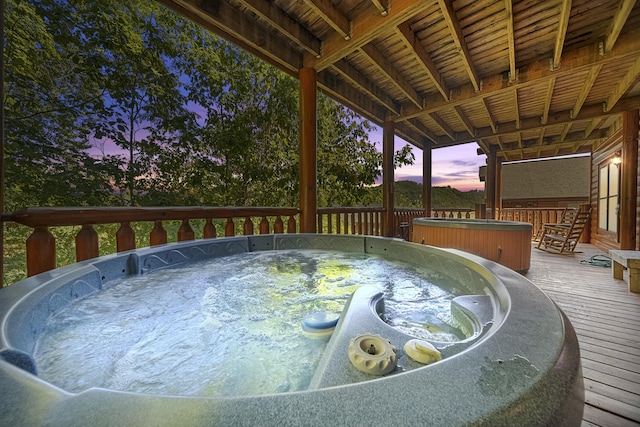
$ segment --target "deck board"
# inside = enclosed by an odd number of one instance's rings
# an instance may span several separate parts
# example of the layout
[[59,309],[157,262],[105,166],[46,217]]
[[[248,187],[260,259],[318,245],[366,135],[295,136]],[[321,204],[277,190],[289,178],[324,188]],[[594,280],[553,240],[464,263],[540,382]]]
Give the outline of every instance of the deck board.
[[591,265],[580,261],[587,260],[594,255],[607,255],[606,251],[602,251],[591,245],[581,243],[573,256],[558,255],[532,249],[531,269],[524,275],[539,287],[553,300],[557,303],[570,319],[579,339],[585,386],[585,407],[582,426],[640,426],[640,295],[629,292],[627,270],[624,275],[624,280],[613,279],[611,268]]

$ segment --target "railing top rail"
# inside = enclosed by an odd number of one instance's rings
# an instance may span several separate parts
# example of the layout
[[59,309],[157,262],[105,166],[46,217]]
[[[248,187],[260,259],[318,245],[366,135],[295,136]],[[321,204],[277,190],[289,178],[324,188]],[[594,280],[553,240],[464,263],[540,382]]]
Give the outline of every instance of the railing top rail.
[[322,208],[317,208],[317,212],[323,214],[331,214],[359,212],[384,212],[386,208],[380,207],[320,207]]
[[256,216],[297,215],[299,208],[277,207],[201,207],[45,207],[27,208],[14,213],[2,215],[2,221],[12,221],[30,227],[63,226],[102,224],[125,222],[166,220],[178,220],[202,218],[222,218]]

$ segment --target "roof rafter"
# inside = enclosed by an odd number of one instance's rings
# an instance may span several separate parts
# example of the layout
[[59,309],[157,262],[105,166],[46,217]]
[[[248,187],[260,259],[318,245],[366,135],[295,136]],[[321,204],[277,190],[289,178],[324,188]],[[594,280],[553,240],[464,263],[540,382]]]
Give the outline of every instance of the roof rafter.
[[317,14],[335,30],[337,34],[345,40],[350,40],[352,33],[351,21],[337,9],[335,7],[330,0],[303,0],[308,6],[314,10]]
[[630,68],[625,75],[620,81],[618,85],[615,89],[613,93],[611,93],[604,106],[604,110],[607,111],[614,107],[619,100],[623,97],[640,78],[640,56],[634,63]]
[[256,25],[255,21],[248,18],[238,9],[225,2],[217,2],[213,4],[202,2],[198,7],[189,1],[182,0],[157,0],[161,3],[194,22],[204,27],[261,58],[273,63],[289,74],[296,76],[303,63],[302,55],[291,49],[282,37],[278,37]]
[[362,46],[360,50],[371,59],[373,65],[377,68],[399,89],[419,108],[424,107],[424,100],[421,96],[381,52],[371,43]]
[[501,123],[494,133],[491,127],[476,128],[474,137],[464,137],[458,133],[455,143],[459,144],[463,143],[472,142],[478,139],[513,134],[523,131],[539,130],[549,126],[563,125],[594,120],[620,114],[624,111],[631,109],[640,109],[640,95],[634,97],[626,98],[615,106],[613,109],[607,112],[603,111],[601,104],[596,104],[584,106],[580,114],[574,119],[570,119],[570,111],[564,111],[550,115],[549,119],[546,125],[541,124],[538,116],[525,118],[521,119],[521,124],[520,129],[517,129],[514,122],[506,123]]
[[505,0],[505,4],[507,27],[507,36],[509,56],[509,82],[515,82],[517,79],[517,74],[515,52],[514,24],[513,19],[513,9],[512,0]]
[[346,60],[342,60],[335,63],[331,68],[340,74],[344,78],[359,89],[372,97],[391,111],[398,115],[401,110],[401,106],[390,96],[377,85],[352,66]]
[[441,93],[445,100],[449,100],[449,91],[442,76],[433,62],[429,54],[417,38],[414,32],[412,31],[408,22],[405,22],[396,27],[396,31],[412,49],[411,49],[415,56],[418,62],[422,67],[440,93]]
[[585,46],[566,52],[562,61],[563,65],[561,69],[554,71],[550,70],[548,60],[541,60],[530,63],[526,70],[520,70],[518,81],[511,85],[505,84],[505,79],[503,73],[483,78],[483,89],[481,93],[477,93],[471,84],[452,89],[450,101],[434,101],[428,104],[424,109],[410,108],[405,108],[401,116],[394,119],[399,121],[433,112],[443,108],[449,108],[467,103],[473,99],[478,99],[506,93],[512,91],[514,87],[521,88],[527,87],[533,84],[538,84],[552,78],[557,78],[585,70],[597,64],[606,65],[613,62],[619,62],[631,57],[636,58],[640,55],[640,40],[639,33],[635,32],[621,36],[618,42],[609,55],[605,56],[599,55],[599,45]]
[[587,78],[584,83],[581,90],[571,111],[571,117],[575,117],[579,114],[581,109],[595,82],[602,68],[602,64],[600,64],[590,69]]
[[454,112],[463,124],[466,130],[469,134],[471,136],[473,136],[475,132],[474,128],[472,124],[464,113],[464,112],[460,106],[455,106],[453,109]]
[[621,0],[613,18],[606,33],[606,39],[604,45],[604,54],[608,54],[615,44],[624,25],[636,2],[636,0]]
[[569,17],[570,17],[572,1],[570,0],[563,0],[560,10],[559,19],[558,30],[556,37],[552,67],[553,70],[557,70],[560,66],[561,58],[568,25]]
[[472,60],[459,22],[455,14],[451,0],[437,0],[440,6],[445,20],[451,31],[451,35],[459,53],[470,80],[476,92],[480,92],[480,80]]
[[435,113],[431,113],[430,116],[431,118],[436,124],[447,136],[453,140],[454,140],[456,135],[454,130],[439,116]]
[[322,42],[305,28],[291,18],[281,9],[272,2],[265,2],[262,0],[239,0],[242,4],[258,16],[263,19],[269,22],[269,24],[278,29],[281,33],[313,55],[318,58],[321,57]]
[[305,58],[305,66],[314,68],[319,71],[327,67],[387,32],[389,26],[396,26],[418,14],[433,4],[435,0],[430,1],[420,0],[395,0],[387,16],[383,16],[374,8],[368,9],[352,19],[352,33],[350,41],[333,32],[328,38],[323,41],[323,54],[321,59],[310,56]]
[[546,125],[548,118],[551,104],[553,92],[555,86],[556,78],[554,77],[549,80],[547,90],[547,94],[545,100],[545,104],[543,112],[541,119],[541,124]]
[[[481,100],[481,104],[489,120],[491,129],[494,135],[497,131],[497,127],[495,118],[494,118],[489,105],[488,102],[487,98],[482,98]],[[486,135],[489,136],[491,135]]]
[[375,7],[379,10],[381,15],[385,16],[388,14],[390,7],[391,0],[371,0]]

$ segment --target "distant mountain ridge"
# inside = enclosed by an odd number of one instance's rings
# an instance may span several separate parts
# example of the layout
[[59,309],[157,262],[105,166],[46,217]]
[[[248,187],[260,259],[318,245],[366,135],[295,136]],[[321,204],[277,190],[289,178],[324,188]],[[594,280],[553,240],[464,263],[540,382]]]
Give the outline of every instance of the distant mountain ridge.
[[[474,209],[476,204],[485,203],[485,195],[484,191],[473,190],[464,192],[448,186],[446,187],[432,187],[432,205],[433,209],[451,208],[463,208]],[[422,185],[413,181],[404,180],[395,182],[394,191],[394,205],[397,207],[422,207]],[[371,188],[374,193],[372,199],[381,202],[382,198],[382,185]]]

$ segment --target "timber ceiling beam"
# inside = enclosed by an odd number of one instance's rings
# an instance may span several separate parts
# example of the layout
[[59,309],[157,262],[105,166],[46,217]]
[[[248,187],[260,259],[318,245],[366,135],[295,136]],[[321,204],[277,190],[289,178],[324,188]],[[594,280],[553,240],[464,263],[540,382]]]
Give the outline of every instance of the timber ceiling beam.
[[475,133],[474,128],[472,124],[469,120],[460,106],[457,106],[453,108],[453,110],[456,115],[463,124],[466,130],[470,136],[474,136]]
[[319,71],[324,69],[377,38],[431,6],[435,0],[394,0],[393,5],[386,16],[382,16],[376,8],[371,7],[352,19],[352,28],[350,40],[346,40],[337,33],[332,33],[323,42],[323,53],[322,58],[316,58],[310,55],[305,57],[305,66],[314,68]]
[[455,140],[456,135],[454,130],[436,113],[431,113],[430,116],[431,118],[435,123],[447,136],[453,140]]
[[239,0],[241,4],[262,19],[268,22],[271,26],[275,28],[292,41],[317,58],[321,58],[321,52],[322,42],[304,27],[290,17],[281,9],[272,2],[266,2],[262,0]]
[[505,0],[505,6],[507,26],[507,36],[509,56],[509,82],[514,83],[517,79],[517,74],[515,52],[514,22],[513,21],[513,9],[512,0]]
[[330,0],[303,0],[308,6],[321,16],[323,20],[333,28],[339,36],[345,40],[350,40],[352,35],[352,24],[350,20],[339,11],[335,7]]
[[376,84],[370,80],[358,70],[353,67],[346,60],[341,60],[332,65],[331,69],[340,74],[345,79],[353,85],[373,98],[388,109],[395,114],[399,114],[401,110],[401,105],[395,101],[392,97],[385,92]]
[[[489,104],[487,98],[481,98],[481,105],[489,121],[491,130],[493,134],[496,134],[497,130],[496,120],[495,119],[491,111],[490,105]],[[487,137],[491,135],[486,135]]]
[[572,0],[563,0],[560,9],[558,20],[558,30],[556,36],[552,66],[553,71],[560,68],[563,47],[565,41],[569,18],[571,11]]
[[543,114],[541,118],[541,124],[546,126],[550,110],[553,92],[555,86],[556,78],[551,78],[548,83]]
[[555,71],[550,70],[548,59],[531,62],[526,68],[520,68],[517,82],[509,85],[503,74],[496,75],[483,78],[482,92],[477,93],[472,85],[467,85],[451,89],[450,101],[440,100],[432,101],[422,109],[408,107],[404,108],[402,115],[393,120],[400,121],[427,114],[445,108],[463,105],[473,99],[479,100],[495,95],[502,95],[516,88],[522,88],[551,79],[569,75],[586,70],[597,65],[606,65],[613,62],[619,63],[628,58],[638,58],[640,54],[640,31],[622,35],[608,56],[601,56],[598,44],[585,46],[563,53],[562,68]]
[[235,44],[265,60],[278,66],[286,72],[297,77],[299,69],[303,67],[303,60],[302,55],[290,48],[286,40],[262,29],[255,21],[250,19],[238,9],[226,2],[200,2],[196,6],[193,1],[183,0],[157,0],[161,3],[195,23]]
[[460,24],[455,14],[451,0],[438,0],[445,21],[450,29],[452,38],[456,46],[475,92],[480,92],[480,80],[474,65],[471,59],[471,56],[464,38]]
[[602,64],[599,64],[590,69],[588,75],[572,109],[570,113],[572,118],[579,115],[580,111],[596,80],[602,68]]
[[372,61],[373,65],[395,85],[416,107],[421,108],[424,106],[424,100],[421,96],[381,52],[372,43],[368,43],[360,48],[361,52],[365,54]]
[[414,32],[412,31],[408,22],[405,22],[396,27],[396,33],[403,38],[404,42],[409,46],[411,51],[420,65],[422,66],[423,70],[429,77],[432,82],[441,94],[445,100],[449,101],[449,91],[443,78],[430,56],[429,54],[417,38]]
[[[607,112],[603,111],[602,104],[598,104],[588,105],[583,107],[581,113],[574,119],[570,119],[570,111],[565,111],[551,114],[546,125],[541,125],[539,117],[530,117],[521,119],[521,125],[519,129],[516,127],[515,122],[502,123],[497,127],[495,133],[490,126],[481,128],[475,128],[475,136],[469,137],[461,134],[457,134],[454,143],[450,144],[447,139],[440,138],[436,143],[452,145],[473,142],[479,139],[516,134],[523,131],[544,131],[545,127],[551,126],[564,125],[596,120],[620,114],[625,111],[631,109],[640,109],[640,96],[633,97],[624,99],[611,110]],[[583,138],[584,140],[584,133],[582,133]]]
[[374,5],[379,11],[382,16],[387,16],[389,11],[390,7],[391,0],[371,0]]
[[383,123],[387,115],[388,111],[384,106],[374,101],[369,97],[348,84],[340,77],[334,75],[327,70],[325,70],[316,74],[317,83],[320,89],[339,102],[365,117],[375,123]]
[[634,63],[630,68],[625,75],[620,81],[612,93],[611,93],[604,106],[604,110],[607,111],[614,107],[619,100],[637,83],[640,77],[640,56]]
[[612,49],[616,42],[624,25],[636,2],[636,0],[621,0],[607,31],[604,46],[604,55],[608,54]]

